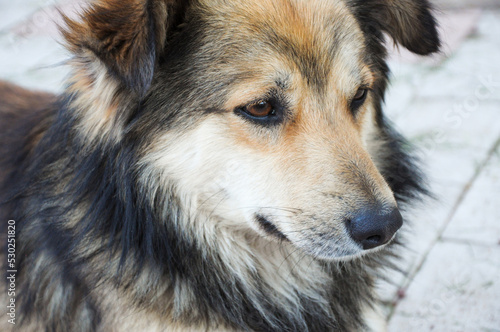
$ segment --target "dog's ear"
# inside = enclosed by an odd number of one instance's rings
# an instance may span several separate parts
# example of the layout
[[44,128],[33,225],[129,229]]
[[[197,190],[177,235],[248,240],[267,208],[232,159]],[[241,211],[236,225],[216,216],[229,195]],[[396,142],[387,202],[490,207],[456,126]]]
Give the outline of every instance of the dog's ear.
[[[62,30],[69,49],[76,57],[80,57],[87,61],[91,64],[95,58],[102,62],[112,76],[118,79],[128,88],[136,92],[139,96],[143,96],[150,86],[158,56],[163,49],[169,28],[174,24],[176,13],[184,1],[179,0],[101,0],[87,8],[79,20],[73,20],[65,17],[66,28]],[[94,59],[87,59],[92,56]]]
[[354,0],[353,2],[362,25],[368,25],[368,29],[379,29],[388,33],[395,41],[414,53],[421,55],[427,55],[438,51],[440,47],[440,41],[437,29],[436,21],[432,13],[430,4],[428,0]]

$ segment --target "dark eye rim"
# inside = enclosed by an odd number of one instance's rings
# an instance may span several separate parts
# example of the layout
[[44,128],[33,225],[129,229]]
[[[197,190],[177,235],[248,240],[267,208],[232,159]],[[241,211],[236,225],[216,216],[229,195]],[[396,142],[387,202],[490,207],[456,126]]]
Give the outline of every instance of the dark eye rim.
[[[350,108],[351,106],[351,111],[355,114],[358,109],[363,105],[367,98],[371,89],[367,87],[361,87],[357,90],[356,94],[351,101]],[[363,93],[360,97],[356,97],[359,92],[359,91],[363,91]]]
[[[259,100],[261,101],[256,101],[258,102],[248,104],[241,109],[248,114],[250,116],[254,118],[264,118],[277,115],[276,114],[276,110],[274,106],[270,101],[264,100]],[[258,116],[253,114],[249,111],[249,108],[257,105],[261,103],[265,103],[269,104],[271,110],[270,111],[268,114],[262,116]]]
[[[245,119],[262,126],[273,126],[278,124],[282,122],[284,118],[284,109],[282,105],[272,97],[267,99],[261,99],[248,103],[245,105],[236,108],[234,111],[235,114],[244,118]],[[266,102],[270,104],[272,109],[269,115],[263,116],[255,116],[251,114],[248,110],[248,108],[260,102]]]
[[[359,88],[357,91],[357,92],[353,99],[355,101],[365,99],[368,92],[368,89],[366,88]],[[360,97],[356,97],[361,90],[362,94]]]

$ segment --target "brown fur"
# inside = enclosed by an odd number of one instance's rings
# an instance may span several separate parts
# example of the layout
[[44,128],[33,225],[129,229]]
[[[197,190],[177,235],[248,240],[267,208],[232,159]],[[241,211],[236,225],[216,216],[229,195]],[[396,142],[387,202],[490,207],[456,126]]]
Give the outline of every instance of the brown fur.
[[[0,153],[8,153],[8,148],[17,148],[18,154],[20,149],[26,153],[30,153],[38,143],[45,130],[47,129],[47,125],[50,120],[44,110],[53,105],[56,100],[56,96],[46,92],[32,91],[28,90],[4,81],[0,81],[0,131],[6,138],[2,143],[4,148],[0,149]],[[0,182],[11,170],[4,167],[0,169]]]
[[0,81],[0,100],[3,100],[0,104],[0,111],[2,114],[2,122],[7,123],[5,120],[4,122],[5,116],[19,117],[23,117],[25,112],[30,110],[33,111],[38,108],[42,108],[53,103],[55,100],[55,96],[45,92],[40,92],[28,90],[4,81]]

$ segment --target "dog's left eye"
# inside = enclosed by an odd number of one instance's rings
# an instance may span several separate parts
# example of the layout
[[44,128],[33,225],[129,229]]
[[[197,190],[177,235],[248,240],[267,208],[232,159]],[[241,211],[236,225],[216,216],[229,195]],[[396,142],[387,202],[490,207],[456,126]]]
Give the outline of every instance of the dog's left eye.
[[359,88],[356,93],[351,102],[351,109],[353,112],[357,111],[359,107],[361,107],[366,99],[369,90],[366,88]]
[[276,115],[276,112],[270,102],[264,101],[260,101],[256,103],[249,105],[244,108],[244,111],[256,118],[262,118],[270,116]]
[[243,117],[260,125],[268,126],[277,124],[282,121],[282,112],[277,112],[281,107],[270,101],[262,100],[257,102],[253,102],[245,106],[236,109],[235,113]]

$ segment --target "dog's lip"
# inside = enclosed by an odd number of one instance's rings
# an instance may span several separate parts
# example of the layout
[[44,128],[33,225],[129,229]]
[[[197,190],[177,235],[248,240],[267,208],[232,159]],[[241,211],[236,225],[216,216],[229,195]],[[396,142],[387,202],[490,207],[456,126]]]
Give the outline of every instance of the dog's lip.
[[280,240],[289,241],[289,239],[271,222],[264,216],[260,214],[255,215],[255,219],[258,223],[263,231],[269,235],[279,239]]

